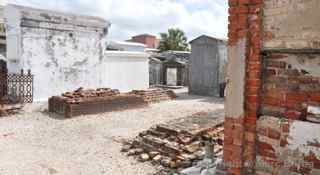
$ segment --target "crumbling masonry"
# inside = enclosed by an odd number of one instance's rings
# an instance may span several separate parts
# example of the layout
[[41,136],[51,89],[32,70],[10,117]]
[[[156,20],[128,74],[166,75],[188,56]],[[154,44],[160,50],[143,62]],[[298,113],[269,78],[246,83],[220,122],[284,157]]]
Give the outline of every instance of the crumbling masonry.
[[229,173],[238,175],[243,174],[273,175],[292,174],[306,174],[313,175],[320,174],[320,130],[319,117],[320,95],[320,14],[319,9],[320,1],[316,0],[303,1],[299,0],[229,0],[229,57],[226,108],[224,150],[224,162]]
[[66,117],[71,117],[90,114],[94,114],[106,112],[116,111],[130,109],[144,107],[151,103],[156,103],[162,101],[170,100],[176,98],[176,96],[174,92],[170,90],[160,89],[136,90],[126,93],[121,93],[117,90],[108,88],[88,89],[80,88],[72,92],[67,92],[62,94],[62,96],[54,96],[48,99],[48,104],[49,112],[57,113]]

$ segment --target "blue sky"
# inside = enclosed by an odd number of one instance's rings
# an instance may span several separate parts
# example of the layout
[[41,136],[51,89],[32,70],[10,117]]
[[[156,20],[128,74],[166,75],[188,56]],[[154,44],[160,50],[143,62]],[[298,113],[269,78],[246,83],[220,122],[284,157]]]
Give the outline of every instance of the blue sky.
[[178,27],[185,31],[189,40],[191,40],[200,35],[205,34],[221,38],[226,38],[227,32],[227,6],[228,8],[227,0],[0,0],[12,3],[40,8],[90,15],[99,16],[104,18],[111,22],[112,26],[108,37],[113,40],[125,40],[136,34],[147,33],[157,35],[161,32],[165,32],[169,28],[174,27]]

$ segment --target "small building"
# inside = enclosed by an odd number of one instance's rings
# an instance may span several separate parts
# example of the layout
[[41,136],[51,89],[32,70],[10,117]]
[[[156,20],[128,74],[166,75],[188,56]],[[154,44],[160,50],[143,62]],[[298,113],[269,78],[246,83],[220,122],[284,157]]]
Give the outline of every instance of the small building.
[[[190,42],[192,50],[191,55],[189,62],[190,67],[189,74],[189,93],[198,95],[213,96],[219,96],[220,93],[220,86],[222,87],[225,82],[224,78],[225,76],[224,70],[227,62],[227,48],[225,40],[219,39],[204,35],[203,35],[195,39]],[[224,91],[224,88],[221,89],[221,91]]]
[[164,82],[163,83],[164,85],[173,86],[187,86],[188,84],[188,66],[186,62],[178,61],[174,59],[172,59],[164,62],[163,63],[163,78]]
[[156,36],[148,34],[140,34],[142,35],[133,36],[129,41],[145,44],[147,47],[148,48],[152,48],[157,49],[159,45],[160,41]]
[[15,5],[6,5],[4,12],[6,27],[7,58],[6,61],[8,73],[13,74],[20,73],[20,70],[30,70],[33,75],[33,97],[34,101],[45,101],[51,96],[60,94],[67,91],[72,91],[80,87],[96,89],[102,87],[107,87],[124,91],[129,91],[135,89],[145,89],[149,87],[148,61],[148,56],[145,52],[119,51],[106,51],[106,37],[111,24],[102,18],[37,9]]
[[[149,62],[150,69],[154,72],[150,72],[150,76],[152,79],[156,79],[160,80],[161,85],[182,86],[187,86],[188,84],[188,61],[190,56],[190,52],[184,51],[174,51],[170,50],[165,52],[157,53],[153,54],[152,57],[158,59],[157,63],[156,64],[154,60]],[[153,73],[156,71],[161,71],[157,73]],[[158,76],[159,77],[154,77],[154,76]]]
[[97,70],[102,78],[103,85],[100,87],[109,87],[114,89],[118,89],[122,92],[126,92],[134,90],[145,90],[149,88],[149,66],[148,59],[149,55],[144,52],[120,51],[106,51],[104,55],[103,59],[101,63],[101,70]]
[[145,52],[146,49],[146,45],[139,43],[134,42],[118,41],[112,41],[107,44],[107,50],[114,50],[123,51],[140,52]]

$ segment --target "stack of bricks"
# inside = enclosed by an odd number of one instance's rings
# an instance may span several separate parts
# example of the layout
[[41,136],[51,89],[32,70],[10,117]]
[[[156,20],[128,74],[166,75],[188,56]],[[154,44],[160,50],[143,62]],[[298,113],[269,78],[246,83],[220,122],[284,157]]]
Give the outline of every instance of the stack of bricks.
[[176,96],[174,92],[170,90],[157,89],[151,90],[135,90],[131,92],[127,93],[121,93],[117,90],[112,89],[108,88],[100,88],[95,90],[91,89],[85,90],[83,88],[79,88],[79,89],[72,92],[67,92],[62,94],[62,96],[54,96],[49,99],[49,112],[57,113],[66,117],[70,117],[89,114],[108,112],[144,107],[151,103],[159,102],[176,98]]
[[130,94],[120,94],[116,95],[100,97],[90,97],[84,98],[70,99],[66,97],[58,96],[54,96],[50,98],[48,102],[49,106],[49,112],[55,113],[63,115],[67,118],[83,115],[94,114],[102,113],[107,112],[119,111],[129,109],[133,109],[147,106],[148,104],[140,97],[136,95]]
[[154,89],[150,90],[135,90],[130,93],[140,96],[148,103],[155,103],[163,101],[171,100],[176,98],[176,94],[171,90],[159,89]]
[[[242,117],[232,116],[226,116],[225,123],[225,134],[224,157],[224,162],[229,168],[229,173],[234,174],[249,173],[253,171],[255,160],[255,148],[257,113],[259,106],[259,94],[261,83],[262,63],[261,59],[262,35],[262,0],[229,0],[229,25],[228,27],[229,31],[228,35],[229,39],[229,47],[235,46],[241,41],[245,40],[245,49],[244,47],[246,68],[245,75],[244,112]],[[229,59],[237,59],[236,57]]]
[[67,92],[62,94],[62,96],[54,96],[48,99],[49,108],[49,112],[57,113],[58,114],[63,115],[68,118],[81,115],[93,114],[123,110],[144,107],[149,104],[140,96],[128,93],[119,93],[119,91],[108,88],[100,88],[95,90],[91,89],[84,90],[82,87],[72,92]]
[[119,90],[112,89],[108,88],[88,89],[84,90],[83,88],[80,88],[72,92],[66,92],[62,94],[62,96],[68,98],[69,102],[72,103],[76,103],[82,100],[84,100],[88,98],[95,98],[108,97],[118,95],[120,94]]

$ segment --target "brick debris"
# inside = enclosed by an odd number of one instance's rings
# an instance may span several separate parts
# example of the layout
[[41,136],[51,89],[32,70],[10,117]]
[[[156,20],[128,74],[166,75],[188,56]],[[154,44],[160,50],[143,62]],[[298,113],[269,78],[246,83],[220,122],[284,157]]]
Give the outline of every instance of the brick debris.
[[141,162],[150,161],[156,165],[161,165],[162,169],[161,172],[169,172],[169,171],[177,173],[182,170],[193,166],[205,158],[209,154],[207,149],[211,149],[210,151],[213,157],[216,156],[221,155],[223,142],[223,117],[218,113],[212,113],[200,112],[188,117],[171,121],[167,123],[157,125],[146,131],[140,133],[136,138],[131,141],[125,142],[122,149],[128,156],[134,156]]
[[125,93],[120,93],[119,90],[107,88],[91,89],[86,89],[80,88],[72,92],[68,92],[64,93],[60,96],[54,96],[49,99],[49,112],[51,112],[63,115],[66,117],[70,117],[89,114],[93,114],[113,111],[145,107],[149,104],[172,99],[177,98],[174,92],[170,90],[159,89],[141,90],[135,90],[131,92]]

